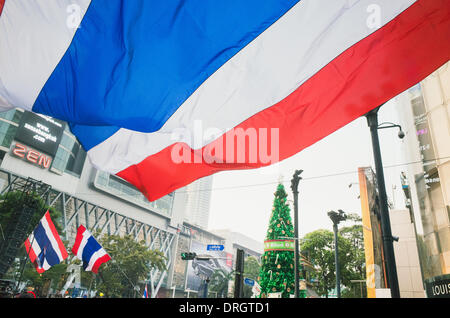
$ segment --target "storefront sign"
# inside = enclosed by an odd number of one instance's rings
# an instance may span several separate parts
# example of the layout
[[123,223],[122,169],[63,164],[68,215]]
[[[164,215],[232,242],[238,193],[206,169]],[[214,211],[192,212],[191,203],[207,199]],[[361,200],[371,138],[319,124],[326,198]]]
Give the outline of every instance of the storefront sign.
[[60,121],[47,116],[36,114],[31,112],[25,111],[23,115],[16,134],[15,139],[24,143],[35,149],[52,156],[56,154],[64,129],[64,123]]
[[434,278],[434,280],[432,281],[425,281],[426,290],[427,292],[427,296],[430,298],[450,298],[450,278],[444,279],[440,279]]
[[19,143],[16,143],[12,149],[12,153],[16,156],[25,160],[40,167],[45,169],[49,168],[50,164],[51,164],[52,158],[35,150],[31,149],[26,146]]
[[282,251],[294,251],[295,245],[294,241],[292,240],[268,240],[264,242],[264,251],[275,251],[273,250]]

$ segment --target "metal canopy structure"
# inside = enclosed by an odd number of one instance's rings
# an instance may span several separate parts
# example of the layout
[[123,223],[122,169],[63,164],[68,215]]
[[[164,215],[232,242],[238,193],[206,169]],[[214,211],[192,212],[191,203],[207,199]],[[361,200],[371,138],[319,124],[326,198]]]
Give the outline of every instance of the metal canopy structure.
[[[137,241],[144,241],[146,246],[150,249],[157,249],[161,251],[167,259],[166,264],[166,268],[170,268],[171,263],[175,260],[172,254],[172,245],[175,241],[176,234],[155,227],[141,222],[106,208],[100,206],[64,192],[59,191],[40,181],[20,176],[4,170],[0,170],[0,173],[6,177],[7,184],[0,194],[4,194],[10,191],[20,190],[32,183],[33,189],[45,200],[47,205],[55,208],[62,213],[63,233],[60,233],[63,238],[71,243],[74,242],[77,230],[80,224],[83,224],[87,229],[93,233],[99,230],[101,234],[105,233],[111,235],[131,235]],[[151,297],[155,297],[159,290],[167,274],[167,270],[162,272],[155,268],[148,275],[148,279],[151,289]]]

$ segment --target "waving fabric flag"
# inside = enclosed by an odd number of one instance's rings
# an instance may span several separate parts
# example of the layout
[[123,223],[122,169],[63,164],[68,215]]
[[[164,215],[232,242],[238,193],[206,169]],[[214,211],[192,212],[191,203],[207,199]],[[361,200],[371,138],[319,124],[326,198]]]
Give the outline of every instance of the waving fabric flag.
[[148,296],[148,292],[147,283],[145,286],[144,292],[142,298],[150,298]]
[[46,0],[26,1],[6,0],[0,19],[0,108],[20,107],[65,120],[88,152],[91,162],[100,169],[117,175],[135,185],[152,201],[199,178],[223,170],[258,168],[288,158],[416,84],[450,59],[450,2],[446,0],[260,0],[178,0],[168,1],[146,0]]
[[72,253],[77,256],[77,258],[83,261],[83,267],[85,271],[91,271],[97,273],[99,268],[101,264],[108,262],[111,258],[110,257],[103,248],[83,225],[80,225],[77,231],[77,234],[74,245],[72,249]]
[[27,239],[25,242],[26,251],[31,261],[35,267],[38,273],[42,273],[49,269],[53,266],[58,264],[68,257],[68,254],[60,237],[51,219],[49,211],[47,211],[33,232]]

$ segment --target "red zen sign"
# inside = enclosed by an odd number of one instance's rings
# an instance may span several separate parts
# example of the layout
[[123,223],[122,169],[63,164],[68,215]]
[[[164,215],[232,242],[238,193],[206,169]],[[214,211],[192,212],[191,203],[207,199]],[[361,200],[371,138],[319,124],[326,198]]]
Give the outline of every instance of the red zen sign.
[[15,146],[12,151],[15,156],[22,158],[29,162],[37,165],[43,168],[49,168],[52,158],[35,150],[31,149],[29,149],[24,145],[17,143],[16,142]]

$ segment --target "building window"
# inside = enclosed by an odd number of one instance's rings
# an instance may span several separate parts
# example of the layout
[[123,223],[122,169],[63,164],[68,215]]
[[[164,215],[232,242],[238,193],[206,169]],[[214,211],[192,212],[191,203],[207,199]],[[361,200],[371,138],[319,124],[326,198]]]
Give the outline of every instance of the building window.
[[4,112],[0,113],[0,118],[1,118],[14,123],[19,124],[21,118],[23,113],[23,111],[20,111],[16,109],[11,109],[11,110]]
[[53,160],[52,166],[50,170],[59,174],[68,173],[78,177],[81,175],[82,170],[86,156],[86,152],[83,150],[81,145],[69,131],[66,124],[66,128],[62,136],[61,141],[55,156]]
[[15,136],[17,130],[17,126],[12,125],[5,122],[1,122],[0,129],[0,146],[7,148],[9,148]]
[[152,202],[148,201],[146,197],[135,187],[126,181],[114,175],[101,171],[97,171],[94,182],[94,186],[99,189],[109,193],[110,194],[150,210],[166,216],[171,216],[172,213],[173,193],[169,194],[162,198]]
[[5,150],[10,148],[12,141],[13,141],[23,112],[13,109],[5,112],[0,113],[0,146],[6,148]]

